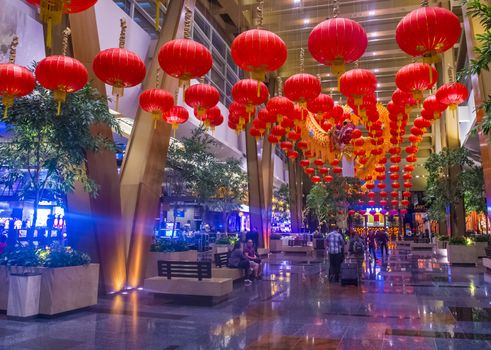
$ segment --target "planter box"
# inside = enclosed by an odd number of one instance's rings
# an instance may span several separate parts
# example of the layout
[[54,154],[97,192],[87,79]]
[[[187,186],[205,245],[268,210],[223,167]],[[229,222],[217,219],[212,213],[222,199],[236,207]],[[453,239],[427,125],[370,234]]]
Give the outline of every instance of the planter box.
[[270,243],[270,251],[273,253],[277,253],[282,251],[282,240],[271,240]]
[[90,264],[87,266],[76,266],[56,268],[47,268],[42,270],[41,290],[39,306],[39,313],[45,315],[53,315],[92,306],[97,304],[99,277],[99,264]]
[[9,283],[9,275],[8,268],[5,266],[0,266],[0,310],[5,311],[3,310],[7,310],[8,301]]
[[150,252],[147,259],[146,272],[145,276],[146,278],[158,276],[157,261],[161,260],[172,261],[198,261],[198,255],[197,250],[187,250],[189,251],[177,252]]
[[23,275],[19,274],[15,275],[10,275],[7,312],[7,316],[18,318],[29,318],[38,315],[39,311],[42,275],[38,273],[39,274]]
[[448,260],[449,264],[462,264],[475,265],[477,259],[476,254],[476,250],[474,245],[469,246],[463,245],[457,245],[447,244],[447,252]]
[[486,247],[488,246],[488,242],[475,242],[476,256],[478,258],[487,256],[486,251]]

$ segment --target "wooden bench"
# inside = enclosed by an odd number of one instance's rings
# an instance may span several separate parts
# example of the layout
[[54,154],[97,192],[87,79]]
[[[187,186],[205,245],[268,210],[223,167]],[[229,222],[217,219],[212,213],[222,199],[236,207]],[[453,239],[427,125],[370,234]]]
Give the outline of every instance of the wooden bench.
[[233,291],[233,280],[229,278],[212,277],[212,271],[211,262],[158,261],[158,272],[159,276],[148,278],[144,280],[144,289],[153,293],[169,296],[190,303],[209,303],[214,304],[223,300]]
[[245,275],[243,269],[237,268],[232,268],[228,267],[228,263],[230,255],[230,253],[218,253],[214,255],[215,265],[212,269],[212,276],[219,278],[230,278],[234,281],[242,279]]

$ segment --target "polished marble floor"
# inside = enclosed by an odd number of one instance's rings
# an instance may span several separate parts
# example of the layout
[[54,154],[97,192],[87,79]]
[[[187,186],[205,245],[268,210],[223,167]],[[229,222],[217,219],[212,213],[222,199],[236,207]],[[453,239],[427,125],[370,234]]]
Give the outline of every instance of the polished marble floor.
[[275,349],[342,349],[357,350],[370,349],[427,350],[446,349],[491,349],[491,285],[482,267],[449,267],[443,260],[429,252],[410,252],[406,250],[393,250],[386,262],[378,261],[365,267],[361,286],[345,286],[329,283],[326,277],[328,267],[327,260],[321,256],[311,257],[275,254],[266,259],[264,267],[265,275],[263,281],[256,281],[250,286],[237,284],[229,300],[214,306],[190,306],[151,296],[143,291],[136,290],[101,298],[97,306],[88,310],[52,319],[42,319],[25,322],[7,320],[4,315],[0,315],[0,349],[30,350],[149,349],[167,350],[196,349],[245,349],[252,350]]

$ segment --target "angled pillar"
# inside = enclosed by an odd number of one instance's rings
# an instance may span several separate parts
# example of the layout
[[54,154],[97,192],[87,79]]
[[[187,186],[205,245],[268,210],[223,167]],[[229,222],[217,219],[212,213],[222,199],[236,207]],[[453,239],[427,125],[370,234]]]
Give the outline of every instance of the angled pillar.
[[[458,111],[450,111],[448,108],[444,113],[443,119],[444,121],[444,130],[442,143],[451,150],[461,148],[460,142],[458,118]],[[456,203],[449,206],[447,218],[447,232],[449,236],[460,236],[465,234],[465,211],[463,199],[461,199]],[[453,50],[449,50],[442,55],[442,63],[441,76],[442,84],[450,82],[449,74],[447,72],[448,67],[454,67],[455,63],[453,54]],[[449,181],[449,187],[455,187],[458,180],[458,177],[462,170],[461,166],[453,166],[448,169]]]
[[261,166],[263,190],[263,231],[264,247],[269,249],[269,240],[271,232],[272,208],[274,166],[273,153],[274,146],[265,137],[262,146]]
[[[69,213],[68,223],[75,240],[75,244],[79,249],[88,251],[94,256],[98,253],[95,259],[101,266],[102,289],[106,291],[120,290],[124,287],[126,278],[125,259],[125,239],[121,224],[121,214],[117,166],[114,152],[104,151],[96,153],[88,152],[86,157],[88,174],[99,186],[98,196],[94,198],[89,197],[78,185],[75,191],[68,199]],[[89,72],[89,80],[101,94],[105,96],[105,86],[95,76],[92,70],[92,61],[100,50],[95,12],[94,6],[86,11],[69,16],[72,33],[72,41],[73,55],[85,65]],[[99,124],[91,126],[92,132],[112,139],[112,130],[106,125]]]
[[[481,163],[483,169],[485,189],[485,193],[488,211],[487,215],[489,216],[489,208],[491,208],[491,145],[489,141],[489,136],[479,132],[478,134],[480,147]],[[463,4],[464,27],[464,31],[468,55],[469,59],[476,59],[474,50],[479,44],[476,40],[476,36],[484,33],[484,29],[478,19],[468,16],[466,6]],[[479,106],[486,100],[486,96],[491,95],[491,71],[483,70],[479,76],[475,75],[471,77],[471,86],[473,93],[470,98],[474,98],[474,105]],[[476,123],[480,125],[485,115],[484,109],[476,109]]]
[[302,228],[303,218],[302,214],[303,210],[303,198],[302,177],[302,173],[296,160],[289,160],[288,163],[289,188],[289,192],[291,224],[291,228],[292,232],[300,232]]
[[[127,267],[128,285],[134,287],[141,285],[143,280],[147,256],[152,240],[155,219],[158,215],[159,202],[171,130],[170,125],[160,122],[154,130],[151,115],[139,109],[135,119],[132,134],[129,140],[121,172],[120,192],[122,200],[122,212],[124,220],[124,228],[129,242]],[[150,66],[147,70],[147,77],[144,83],[144,88],[153,88],[156,83],[156,73],[159,66],[157,56],[159,48],[165,43],[175,38],[183,37],[184,21],[184,4],[193,10],[195,4],[194,0],[172,0],[169,5],[166,16]],[[162,88],[172,93],[178,89],[178,80],[164,74],[161,84]]]

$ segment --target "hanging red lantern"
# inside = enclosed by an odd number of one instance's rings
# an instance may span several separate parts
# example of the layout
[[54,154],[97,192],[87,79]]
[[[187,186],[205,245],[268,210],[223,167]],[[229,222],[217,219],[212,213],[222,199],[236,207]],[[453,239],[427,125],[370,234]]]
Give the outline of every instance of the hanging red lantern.
[[386,188],[386,184],[382,182],[381,182],[377,184],[377,187],[380,189],[384,189]]
[[374,198],[376,194],[374,193],[376,192],[371,191],[370,190],[367,194],[368,197],[372,199]]
[[126,20],[121,18],[121,30],[119,48],[112,48],[104,50],[98,53],[94,59],[92,66],[95,74],[101,81],[113,87],[112,95],[116,97],[116,104],[115,109],[119,110],[119,99],[124,93],[124,88],[135,86],[141,83],[145,77],[146,71],[145,64],[137,54],[124,48],[125,44],[126,28]]
[[370,190],[374,189],[375,187],[374,183],[369,182],[365,184],[365,187]]
[[420,136],[424,134],[424,131],[421,129],[415,126],[413,127],[411,127],[410,131],[412,135]]
[[336,166],[332,168],[333,173],[336,174],[341,174],[342,172],[342,168],[337,166]]
[[272,144],[274,144],[278,143],[280,138],[272,134],[268,135],[268,142]]
[[255,107],[254,106],[260,105],[266,103],[269,96],[268,89],[264,83],[256,81],[252,79],[243,79],[234,84],[232,91],[232,95],[234,100],[245,105],[249,113],[252,113]]
[[375,206],[375,204],[376,204],[374,200],[368,200],[367,203],[369,206]]
[[139,99],[139,104],[142,109],[147,112],[152,114],[154,122],[154,129],[156,126],[156,124],[163,114],[169,111],[174,105],[174,97],[168,92],[162,89],[147,89],[140,94]]
[[[386,179],[386,175],[384,174],[381,174],[377,175],[376,179],[380,181],[384,181]],[[380,185],[379,188],[381,188]]]
[[431,127],[431,121],[428,120],[422,117],[417,117],[414,121],[414,126],[421,129],[425,129]]
[[433,114],[433,118],[426,118],[424,114],[423,116],[423,112],[422,110],[421,114],[425,119],[433,120],[431,119],[438,119],[443,111],[447,108],[447,105],[442,103],[438,100],[436,96],[432,95],[428,97],[423,101],[423,106],[424,110],[427,110],[428,112]]
[[384,199],[381,199],[383,200],[379,200],[381,201],[379,202],[381,206],[387,206],[388,205],[388,201]]
[[404,171],[406,172],[410,172],[414,171],[415,167],[412,165],[409,164],[404,166]]
[[366,210],[362,209],[363,210],[359,210],[358,213],[363,216],[364,215],[366,214]]
[[299,155],[297,151],[291,150],[289,152],[288,150],[287,157],[290,159],[294,159],[298,158],[298,154]]
[[60,24],[62,21],[63,14],[71,14],[84,11],[96,4],[97,0],[69,0],[71,1],[63,0],[26,0],[29,3],[36,6],[40,6],[40,20],[47,25],[46,34],[46,46],[51,49],[52,43],[52,26]]
[[185,103],[194,109],[197,116],[201,116],[205,114],[206,110],[218,104],[220,96],[218,90],[214,87],[210,85],[206,84],[194,84],[185,91],[184,98]]
[[254,127],[253,127],[249,129],[249,134],[257,140],[262,136],[263,132],[261,130]]
[[321,123],[321,126],[324,131],[328,132],[333,126],[330,122],[326,120]]
[[336,158],[334,159],[330,162],[330,165],[334,167],[340,164],[340,163],[339,159]]
[[272,126],[270,125],[276,122],[276,116],[274,116],[265,108],[264,108],[260,110],[257,115],[257,118],[262,120],[266,123],[266,127],[269,128]]
[[306,159],[302,159],[301,161],[300,159],[300,165],[305,168],[306,167],[310,165],[310,161]]
[[37,65],[35,71],[36,78],[41,85],[47,89],[53,91],[54,99],[58,104],[58,110],[57,115],[60,115],[61,109],[61,105],[65,100],[67,94],[75,92],[83,88],[88,83],[88,72],[85,66],[79,61],[73,58],[66,56],[49,56],[40,61]]
[[321,180],[322,179],[318,176],[313,176],[311,179],[312,182],[315,183],[319,183]]
[[266,107],[271,114],[275,117],[278,122],[282,121],[284,117],[290,115],[294,109],[294,105],[292,101],[285,97],[281,96],[277,96],[268,100]]
[[404,206],[408,206],[410,202],[408,201],[410,200],[404,199],[402,201],[401,199],[401,204]]
[[339,89],[342,94],[348,97],[352,97],[354,100],[354,105],[358,107],[363,103],[363,97],[374,93],[376,89],[377,85],[377,80],[375,74],[369,70],[365,69],[353,69],[348,71],[341,76],[339,82]]
[[2,102],[4,106],[4,118],[7,118],[8,109],[13,106],[14,100],[17,97],[21,97],[27,95],[32,92],[35,86],[35,79],[32,73],[27,69],[19,65],[15,64],[16,48],[18,41],[17,37],[14,37],[10,47],[9,63],[4,63],[0,64],[0,96],[2,96]]
[[297,142],[297,147],[302,150],[304,150],[308,148],[308,143],[306,141],[302,140],[301,140]]
[[219,126],[224,122],[224,118],[221,113],[219,107],[215,106],[207,110],[204,120],[205,120],[205,125],[209,124],[210,128],[214,131],[215,127]]
[[401,209],[400,212],[401,215],[406,215],[408,211],[406,210],[408,209]]
[[399,193],[396,191],[392,191],[391,193],[390,191],[390,196],[393,198],[397,198],[399,197]]
[[287,138],[292,141],[296,141],[300,139],[301,136],[300,133],[294,130],[292,130],[287,134]]
[[319,167],[319,173],[322,175],[324,175],[328,173],[329,169],[325,167],[321,167],[320,169]]
[[412,155],[406,157],[406,161],[412,163],[416,162],[417,160],[416,156]]
[[398,200],[391,200],[390,203],[392,206],[398,206],[399,202]]
[[391,172],[398,172],[400,169],[401,168],[397,165],[391,165],[389,169]]
[[309,74],[303,73],[299,73],[294,75],[290,77],[285,81],[283,89],[285,97],[286,97],[292,101],[299,103],[302,107],[306,107],[307,102],[314,99],[320,95],[321,89],[321,84],[319,80],[316,76]]
[[405,180],[409,180],[413,178],[412,174],[408,173],[404,173],[403,175],[403,179]]
[[400,179],[399,178],[399,174],[397,173],[393,173],[391,174],[390,175],[390,179],[395,181],[396,180]]
[[185,107],[179,106],[173,106],[168,112],[164,113],[163,118],[166,123],[171,124],[172,128],[175,131],[179,125],[184,123],[188,120],[189,116],[188,112]]
[[317,97],[307,102],[307,109],[314,114],[316,114],[317,118],[320,119],[324,114],[329,113],[331,112],[334,106],[334,102],[331,96],[324,94],[320,93]]
[[308,43],[308,48],[313,58],[320,63],[326,65],[331,66],[333,73],[338,76],[343,73],[345,64],[357,61],[363,54],[367,48],[368,40],[365,30],[355,21],[345,18],[332,18],[324,21],[317,25],[312,31],[309,36]]
[[313,175],[315,173],[315,169],[313,168],[308,167],[310,168],[305,168],[305,170],[304,170],[306,174],[311,175]]
[[287,57],[287,49],[286,45],[280,37],[274,33],[263,29],[250,29],[238,35],[233,41],[231,45],[231,55],[235,63],[243,70],[251,73],[251,77],[257,81],[264,81],[266,72],[278,70],[285,62]]
[[280,144],[280,148],[285,151],[288,150],[292,149],[293,147],[293,146],[292,142],[288,141],[282,141]]
[[405,181],[403,185],[406,189],[407,187],[408,189],[412,187],[413,185],[411,182],[407,181],[406,182]]
[[405,191],[402,193],[403,197],[407,197],[405,198],[411,197],[411,192],[407,191]]
[[460,83],[455,82],[449,83],[443,85],[437,90],[436,95],[436,99],[441,103],[449,107],[452,111],[456,109],[458,105],[466,101],[469,95],[469,93],[466,86]]
[[407,146],[405,149],[406,153],[411,154],[416,154],[418,152],[418,148],[415,146]]
[[333,179],[334,178],[330,175],[325,175],[323,179],[325,180],[323,181],[328,183],[332,181]]
[[422,138],[421,136],[417,136],[412,134],[408,136],[409,143],[410,142],[414,144],[421,142]]
[[315,165],[319,167],[324,165],[324,160],[320,159],[315,159],[314,162]]
[[400,48],[405,52],[414,57],[423,56],[423,60],[428,63],[436,63],[438,60],[438,54],[446,51],[451,48],[459,40],[461,31],[460,21],[458,17],[450,11],[442,7],[432,7],[424,6],[420,8],[412,11],[403,18],[396,27],[396,40]]
[[352,132],[351,136],[352,140],[354,140],[359,139],[362,135],[362,134],[361,130],[355,128]]
[[392,181],[391,187],[395,189],[399,189],[400,187],[400,183],[394,181],[393,183]]
[[381,198],[386,198],[388,196],[388,192],[384,191],[381,191],[379,194]]
[[407,93],[412,93],[415,100],[419,103],[422,99],[424,91],[431,89],[438,79],[438,72],[434,67],[423,63],[411,63],[401,68],[396,74],[395,81],[398,88]]

